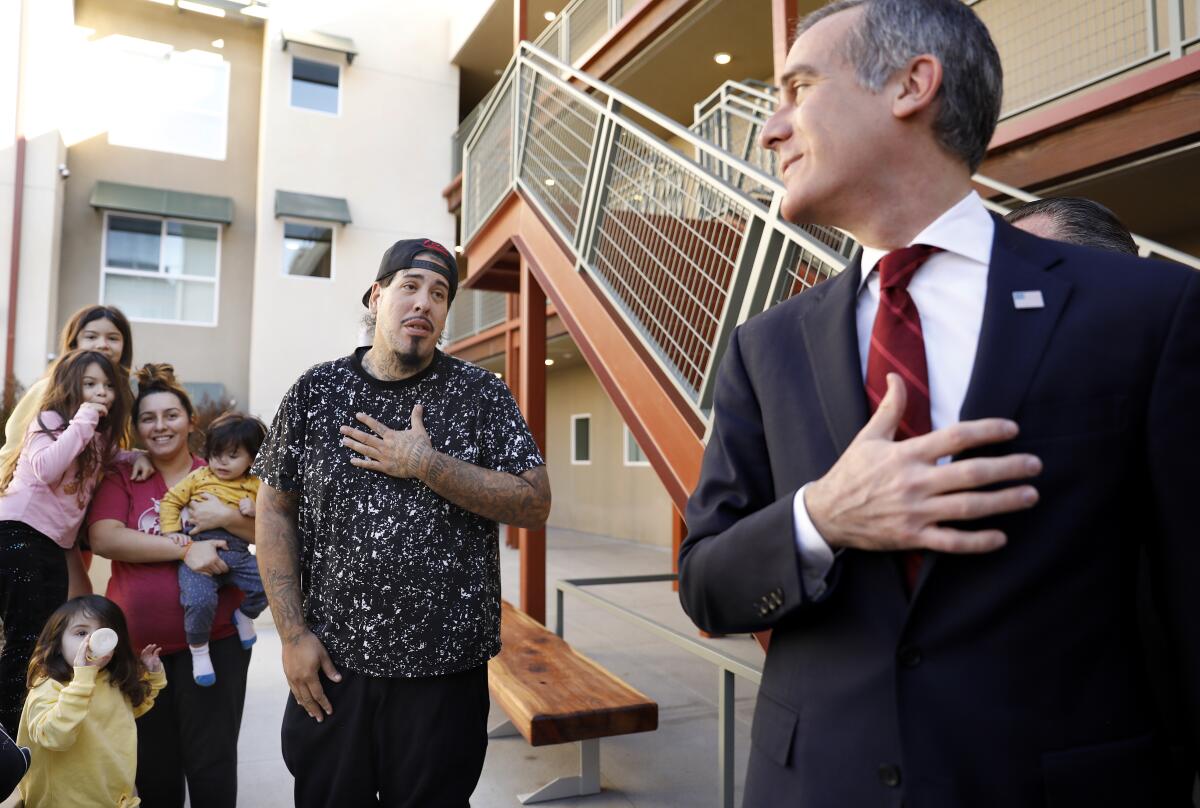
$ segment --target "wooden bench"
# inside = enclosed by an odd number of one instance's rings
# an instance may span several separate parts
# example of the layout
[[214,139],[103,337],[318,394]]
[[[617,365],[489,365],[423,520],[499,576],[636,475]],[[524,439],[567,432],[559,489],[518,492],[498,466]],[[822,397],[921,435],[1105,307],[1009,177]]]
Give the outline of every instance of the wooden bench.
[[558,778],[537,791],[517,797],[524,804],[599,793],[599,738],[656,730],[658,718],[658,705],[589,659],[576,652],[564,640],[506,601],[502,603],[502,652],[489,662],[489,689],[492,697],[510,719],[488,733],[493,738],[521,734],[533,747],[571,742],[580,742],[580,775]]

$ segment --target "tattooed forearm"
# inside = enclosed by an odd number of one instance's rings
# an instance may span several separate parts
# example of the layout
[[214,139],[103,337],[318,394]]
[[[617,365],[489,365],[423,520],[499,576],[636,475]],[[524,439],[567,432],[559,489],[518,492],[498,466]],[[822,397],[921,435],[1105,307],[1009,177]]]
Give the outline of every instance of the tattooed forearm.
[[428,450],[417,464],[419,478],[434,491],[456,505],[480,515],[504,524],[531,529],[542,528],[549,514],[551,501],[550,488],[545,466],[540,466],[530,469],[519,476],[480,467],[438,452]]
[[278,491],[263,483],[257,498],[256,540],[258,565],[278,633],[283,642],[293,644],[308,630],[303,613],[297,521],[299,498],[296,493]]

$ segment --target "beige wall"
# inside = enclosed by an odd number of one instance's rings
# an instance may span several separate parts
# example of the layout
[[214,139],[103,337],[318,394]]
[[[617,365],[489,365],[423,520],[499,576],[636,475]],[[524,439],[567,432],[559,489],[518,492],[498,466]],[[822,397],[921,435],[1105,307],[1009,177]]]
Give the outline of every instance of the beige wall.
[[26,388],[44,373],[49,352],[54,350],[58,327],[55,303],[59,286],[60,234],[65,194],[65,184],[59,175],[58,166],[66,162],[66,150],[57,131],[35,134],[27,141],[18,296],[16,340],[14,355],[14,376]]
[[103,133],[71,146],[67,155],[70,168],[63,219],[61,274],[58,302],[59,326],[78,308],[99,301],[103,214],[87,204],[97,180],[233,197],[234,221],[221,234],[218,317],[216,327],[134,323],[134,362],[170,361],[184,382],[221,382],[229,395],[244,405],[248,395],[248,367],[255,231],[255,192],[263,27],[238,18],[220,19],[180,11],[152,3],[115,0],[77,0],[75,24],[96,30],[93,39],[116,33],[171,44],[177,50],[214,50],[211,41],[224,38],[224,48],[218,52],[231,64],[226,160],[215,160],[109,145]]
[[[399,238],[428,237],[453,247],[455,228],[440,192],[449,181],[450,138],[457,124],[458,73],[448,61],[451,11],[435,3],[395,3],[390,0],[365,0],[351,5],[323,4],[320,16],[307,19],[272,18],[264,51],[261,147],[251,369],[250,410],[270,420],[283,394],[304,370],[316,363],[345,355],[357,346],[362,293],[371,285],[383,251]],[[346,198],[354,223],[334,228],[333,279],[290,277],[283,275],[283,223],[273,217],[276,190]],[[336,116],[290,107],[292,55],[340,64],[341,113]],[[338,54],[293,44],[283,52],[279,33],[284,25],[353,39],[359,54],[350,65]]]
[[[671,542],[672,504],[651,466],[624,466],[624,421],[586,364],[579,363],[569,367],[551,368],[547,374],[547,460],[553,495],[553,506],[547,525],[653,544],[669,546]],[[587,413],[591,415],[591,465],[571,464],[571,415]]]
[[[59,259],[59,237],[64,190],[57,166],[65,161],[65,151],[59,133],[47,124],[47,95],[54,86],[56,65],[44,45],[57,42],[71,22],[70,0],[26,0],[4,3],[0,13],[0,139],[0,301],[0,333],[6,333],[14,198],[16,109],[18,81],[24,85],[21,94],[21,131],[26,136],[18,294],[15,329],[14,374],[19,384],[26,387],[42,375],[57,326],[56,305]],[[24,52],[17,36],[24,27]]]

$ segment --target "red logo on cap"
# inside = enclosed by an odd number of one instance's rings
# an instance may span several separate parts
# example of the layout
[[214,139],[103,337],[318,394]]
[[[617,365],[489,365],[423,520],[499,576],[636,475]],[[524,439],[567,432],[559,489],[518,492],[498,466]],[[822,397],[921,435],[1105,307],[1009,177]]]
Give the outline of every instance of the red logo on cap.
[[434,250],[444,255],[449,256],[448,252],[442,245],[427,239],[423,241],[423,245]]

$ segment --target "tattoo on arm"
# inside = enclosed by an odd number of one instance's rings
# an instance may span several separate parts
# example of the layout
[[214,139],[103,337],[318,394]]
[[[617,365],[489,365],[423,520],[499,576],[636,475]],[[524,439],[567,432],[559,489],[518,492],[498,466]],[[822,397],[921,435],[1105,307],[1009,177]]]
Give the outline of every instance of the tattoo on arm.
[[505,524],[528,529],[542,528],[549,514],[551,501],[550,488],[545,466],[538,466],[518,475],[483,468],[439,452],[427,449],[425,456],[418,462],[419,477],[434,491],[456,505],[492,520]]
[[304,618],[300,566],[300,552],[297,522],[299,499],[298,493],[280,491],[262,484],[257,500],[256,539],[258,564],[273,618],[282,641],[294,645],[308,629]]

